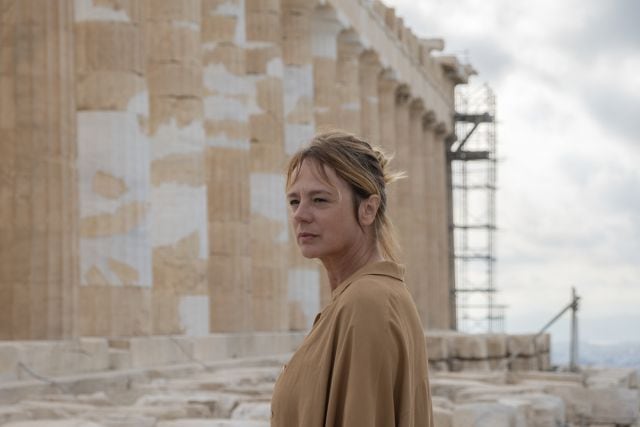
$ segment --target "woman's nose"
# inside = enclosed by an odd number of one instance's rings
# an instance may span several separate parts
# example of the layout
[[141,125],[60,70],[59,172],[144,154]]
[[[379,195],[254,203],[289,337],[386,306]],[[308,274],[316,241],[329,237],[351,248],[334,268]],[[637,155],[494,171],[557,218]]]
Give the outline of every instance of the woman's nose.
[[311,218],[311,213],[308,205],[305,201],[300,201],[297,206],[293,214],[293,220],[301,222],[309,222]]

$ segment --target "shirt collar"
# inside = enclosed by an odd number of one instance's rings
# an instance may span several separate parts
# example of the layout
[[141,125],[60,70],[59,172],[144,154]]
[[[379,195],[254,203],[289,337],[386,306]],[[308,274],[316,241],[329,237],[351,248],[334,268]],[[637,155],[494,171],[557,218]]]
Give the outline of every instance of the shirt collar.
[[404,280],[404,266],[397,264],[394,262],[385,260],[372,263],[363,266],[342,282],[331,292],[331,300],[334,301],[339,295],[343,293],[350,284],[360,277],[367,275],[374,275],[387,276],[402,281]]

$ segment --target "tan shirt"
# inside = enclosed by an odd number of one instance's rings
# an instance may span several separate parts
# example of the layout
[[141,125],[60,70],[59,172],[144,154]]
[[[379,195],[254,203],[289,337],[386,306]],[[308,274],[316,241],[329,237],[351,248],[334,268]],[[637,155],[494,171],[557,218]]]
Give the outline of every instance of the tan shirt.
[[330,302],[315,319],[312,329],[284,369],[276,382],[272,400],[272,427],[433,427],[432,412],[424,334],[415,305],[403,280],[404,270],[394,262],[385,261],[366,265],[334,289]]

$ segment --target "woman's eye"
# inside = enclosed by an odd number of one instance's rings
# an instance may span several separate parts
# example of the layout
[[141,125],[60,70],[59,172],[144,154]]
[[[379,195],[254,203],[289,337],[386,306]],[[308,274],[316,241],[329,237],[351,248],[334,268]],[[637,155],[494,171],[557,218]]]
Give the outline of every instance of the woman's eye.
[[289,205],[292,207],[298,206],[299,202],[298,200],[292,199],[293,200],[289,200]]
[[313,199],[314,203],[321,203],[326,202],[326,199],[322,198],[315,198]]

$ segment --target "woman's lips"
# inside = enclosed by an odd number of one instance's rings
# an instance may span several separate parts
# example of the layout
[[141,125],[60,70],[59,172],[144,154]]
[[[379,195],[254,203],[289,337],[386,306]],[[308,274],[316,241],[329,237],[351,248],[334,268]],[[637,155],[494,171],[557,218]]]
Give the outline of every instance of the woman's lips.
[[316,237],[318,236],[316,235],[311,233],[301,232],[302,233],[298,233],[297,237],[299,242],[303,243],[311,240]]

